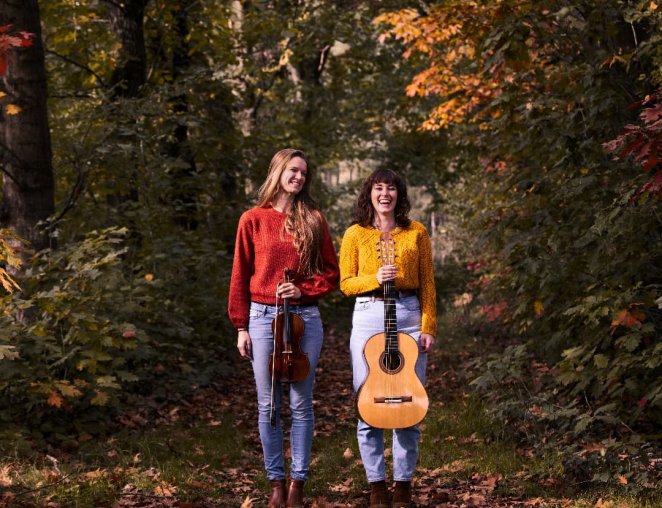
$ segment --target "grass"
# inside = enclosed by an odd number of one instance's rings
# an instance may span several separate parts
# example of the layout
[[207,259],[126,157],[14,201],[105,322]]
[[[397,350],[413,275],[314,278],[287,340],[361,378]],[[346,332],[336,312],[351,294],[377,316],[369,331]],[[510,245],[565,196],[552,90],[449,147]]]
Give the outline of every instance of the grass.
[[[268,483],[263,471],[261,452],[252,420],[229,410],[214,410],[214,420],[182,420],[174,424],[123,430],[103,439],[90,439],[76,444],[73,452],[45,448],[35,451],[31,441],[22,437],[20,429],[0,428],[0,506],[45,506],[75,508],[127,506],[175,506],[175,501],[202,508],[240,506],[255,508],[265,506]],[[456,507],[465,502],[459,497],[469,492],[489,493],[489,500],[509,507],[509,499],[529,499],[532,505],[587,508],[651,508],[662,505],[662,498],[640,498],[617,488],[591,489],[566,484],[561,460],[551,444],[540,445],[543,452],[530,453],[508,439],[510,433],[490,419],[480,401],[459,389],[432,385],[430,412],[424,420],[416,490],[429,492],[432,500],[441,491],[452,493],[451,504]],[[317,506],[363,506],[368,488],[356,441],[354,421],[337,422],[331,433],[319,433],[314,440],[310,479],[306,487],[306,498]],[[440,343],[435,361],[440,369],[471,348],[483,349],[485,345],[465,336],[452,336],[458,332],[447,320],[439,327],[450,332]],[[468,380],[456,380],[454,386],[465,386]]]
[[[128,498],[134,493],[150,493],[156,499],[176,494],[179,499],[217,498],[223,495],[213,479],[217,472],[241,461],[243,445],[242,435],[238,437],[231,424],[231,415],[227,415],[218,425],[189,426],[185,425],[165,426],[141,432],[123,431],[105,440],[84,442],[75,454],[60,455],[58,460],[49,453],[16,451],[0,463],[0,488],[12,486],[15,502],[38,506],[53,502],[72,508],[111,506],[117,499]],[[9,443],[4,443],[6,453]]]
[[[130,500],[134,493],[157,503],[174,495],[181,501],[212,500],[227,500],[229,504],[220,506],[238,506],[248,497],[256,500],[246,506],[261,506],[267,486],[258,454],[246,455],[247,438],[231,425],[232,415],[226,414],[218,425],[185,425],[165,426],[143,432],[125,431],[105,440],[85,442],[76,453],[56,459],[50,455],[15,450],[0,463],[0,486],[11,484],[17,506],[44,506],[48,503],[74,508],[111,506],[121,499]],[[499,496],[520,495],[535,497],[549,495],[551,490],[538,482],[541,477],[561,480],[563,470],[554,456],[534,460],[521,453],[514,444],[500,438],[478,401],[468,398],[434,404],[424,423],[419,466],[421,485],[435,472],[448,490],[477,478],[498,477],[511,480],[499,485]],[[344,499],[358,504],[363,501],[367,487],[353,428],[345,425],[332,435],[316,438],[313,451],[312,476],[306,490],[308,499]],[[607,488],[577,495],[567,506],[609,508],[623,507],[650,508],[660,505],[658,500],[642,500]],[[225,487],[227,479],[234,485],[238,481],[246,481],[247,492],[230,494]],[[557,484],[552,495],[563,494]]]

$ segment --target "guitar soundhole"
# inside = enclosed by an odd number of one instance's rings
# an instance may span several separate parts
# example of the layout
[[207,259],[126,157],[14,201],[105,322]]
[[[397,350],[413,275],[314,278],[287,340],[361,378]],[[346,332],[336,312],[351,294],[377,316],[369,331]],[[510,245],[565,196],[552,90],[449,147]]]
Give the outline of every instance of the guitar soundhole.
[[397,352],[383,352],[380,357],[380,365],[383,371],[389,374],[396,374],[401,371],[404,365],[404,360],[400,352],[396,351]]

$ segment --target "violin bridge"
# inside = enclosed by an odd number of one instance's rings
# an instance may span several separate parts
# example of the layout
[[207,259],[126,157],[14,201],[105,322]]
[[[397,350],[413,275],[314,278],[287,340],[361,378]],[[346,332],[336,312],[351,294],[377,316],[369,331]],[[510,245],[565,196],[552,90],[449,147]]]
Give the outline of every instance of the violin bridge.
[[374,403],[379,403],[392,404],[397,403],[412,402],[412,396],[393,396],[389,397],[374,397]]

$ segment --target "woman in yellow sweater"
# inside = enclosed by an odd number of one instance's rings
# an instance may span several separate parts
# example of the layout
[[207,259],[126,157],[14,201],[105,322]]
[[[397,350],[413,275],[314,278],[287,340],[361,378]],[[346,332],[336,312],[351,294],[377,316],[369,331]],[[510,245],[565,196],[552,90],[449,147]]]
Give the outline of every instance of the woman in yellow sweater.
[[[395,305],[397,320],[397,331],[411,335],[420,346],[415,368],[416,375],[424,384],[427,356],[435,340],[436,326],[436,292],[430,239],[425,228],[421,223],[409,219],[410,206],[405,181],[392,170],[380,169],[373,172],[364,183],[356,204],[354,224],[344,233],[340,253],[340,290],[347,296],[356,297],[350,342],[354,391],[358,391],[369,373],[363,354],[364,346],[371,336],[384,332],[384,317],[383,284],[387,281],[395,281]],[[359,418],[357,430],[358,443],[367,478],[371,486],[370,507],[390,507],[385,471],[384,448],[384,430],[370,426]],[[411,503],[411,481],[418,461],[419,427],[415,426],[394,430],[392,449],[394,482],[393,507],[409,507]],[[393,264],[382,265],[377,249],[382,232],[389,232],[394,242],[395,260]]]

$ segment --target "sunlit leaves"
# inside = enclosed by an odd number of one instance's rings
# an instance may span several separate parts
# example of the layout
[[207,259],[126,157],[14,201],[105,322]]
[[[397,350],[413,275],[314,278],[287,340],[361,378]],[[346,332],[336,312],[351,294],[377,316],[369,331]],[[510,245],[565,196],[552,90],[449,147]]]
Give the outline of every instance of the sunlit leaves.
[[19,270],[23,264],[19,251],[23,245],[23,241],[12,231],[8,229],[0,229],[0,262],[6,265],[0,267],[0,283],[7,292],[11,293],[15,290],[21,289],[18,284],[6,269],[7,266],[14,270]]
[[[488,3],[468,2],[446,2],[442,5],[432,5],[424,16],[411,9],[382,15],[375,20],[379,24],[389,26],[379,39],[383,41],[390,35],[406,45],[405,58],[421,53],[431,64],[414,78],[406,90],[409,96],[438,96],[439,104],[433,108],[422,128],[429,129],[445,128],[455,123],[467,120],[477,122],[499,113],[500,109],[496,104],[504,89],[516,85],[526,90],[532,86],[531,65],[549,74],[554,68],[549,66],[549,55],[554,49],[546,39],[538,40],[535,30],[542,29],[527,19],[531,14],[531,3],[525,2],[514,5],[506,0]],[[509,33],[499,33],[494,26],[510,16],[521,18],[520,30]],[[544,19],[547,12],[536,20],[546,24],[545,29],[556,30],[553,21]]]

